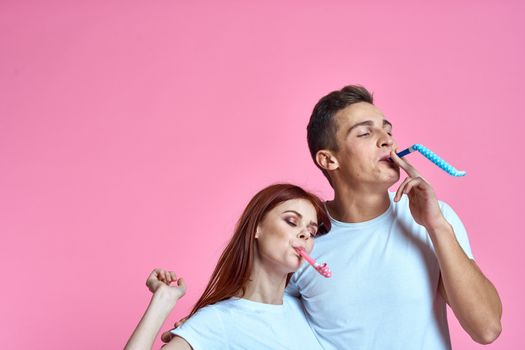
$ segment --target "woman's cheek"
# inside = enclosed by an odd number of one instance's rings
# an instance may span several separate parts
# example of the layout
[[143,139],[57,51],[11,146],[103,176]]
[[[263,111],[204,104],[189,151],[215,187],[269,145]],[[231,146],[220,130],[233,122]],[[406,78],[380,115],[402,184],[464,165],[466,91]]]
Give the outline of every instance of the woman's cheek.
[[311,250],[312,252],[314,246],[313,239],[312,239],[308,240],[308,241],[306,245],[307,247],[307,252],[310,253],[311,253]]

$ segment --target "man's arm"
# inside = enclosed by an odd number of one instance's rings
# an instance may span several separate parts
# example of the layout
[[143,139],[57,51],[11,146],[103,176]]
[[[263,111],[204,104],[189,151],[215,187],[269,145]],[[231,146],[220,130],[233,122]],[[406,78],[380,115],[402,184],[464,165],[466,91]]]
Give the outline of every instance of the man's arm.
[[447,222],[442,213],[432,187],[427,183],[407,161],[398,157],[395,152],[391,152],[391,157],[408,175],[398,189],[394,198],[395,202],[399,200],[403,194],[408,194],[410,210],[415,221],[426,228],[432,241],[440,268],[443,294],[465,331],[478,343],[487,344],[493,342],[501,332],[501,323],[502,307],[500,299],[494,286],[483,274],[474,261],[467,256],[458,242],[452,226]]
[[500,299],[494,286],[483,274],[475,262],[468,258],[457,241],[451,225],[445,221],[441,227],[427,228],[435,249],[441,272],[440,289],[443,296],[452,309],[458,320],[467,333],[477,342],[483,344],[488,344],[496,340],[501,331],[501,323],[502,307]]

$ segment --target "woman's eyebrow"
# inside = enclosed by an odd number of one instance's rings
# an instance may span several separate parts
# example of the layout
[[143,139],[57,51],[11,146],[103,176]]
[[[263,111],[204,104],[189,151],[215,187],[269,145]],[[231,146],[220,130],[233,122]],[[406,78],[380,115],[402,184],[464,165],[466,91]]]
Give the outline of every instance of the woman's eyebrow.
[[288,213],[290,212],[295,214],[301,218],[303,217],[300,213],[294,210],[287,210],[282,213],[285,214],[283,213]]

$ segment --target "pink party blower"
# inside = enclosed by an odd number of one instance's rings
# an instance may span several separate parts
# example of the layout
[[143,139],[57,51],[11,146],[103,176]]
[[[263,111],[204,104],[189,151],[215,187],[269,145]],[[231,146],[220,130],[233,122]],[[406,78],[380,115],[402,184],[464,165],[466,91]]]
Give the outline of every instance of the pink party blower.
[[295,248],[296,251],[313,267],[323,276],[327,278],[331,278],[332,274],[329,268],[326,263],[319,264],[312,258],[308,255],[304,249],[305,248]]

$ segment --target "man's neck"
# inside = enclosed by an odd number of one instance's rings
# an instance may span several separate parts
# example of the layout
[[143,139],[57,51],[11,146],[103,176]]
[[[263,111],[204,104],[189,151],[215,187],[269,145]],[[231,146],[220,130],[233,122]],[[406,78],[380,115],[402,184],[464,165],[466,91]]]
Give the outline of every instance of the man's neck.
[[367,221],[375,218],[381,215],[389,208],[390,200],[387,188],[371,190],[371,189],[363,186],[359,188],[355,188],[348,186],[335,186],[334,200],[326,202],[329,213],[335,220],[343,222],[354,223]]
[[282,304],[287,275],[286,273],[277,273],[276,270],[269,267],[265,267],[260,264],[255,264],[245,289],[245,293],[241,296],[242,298],[257,302],[269,304],[275,304],[279,305]]

